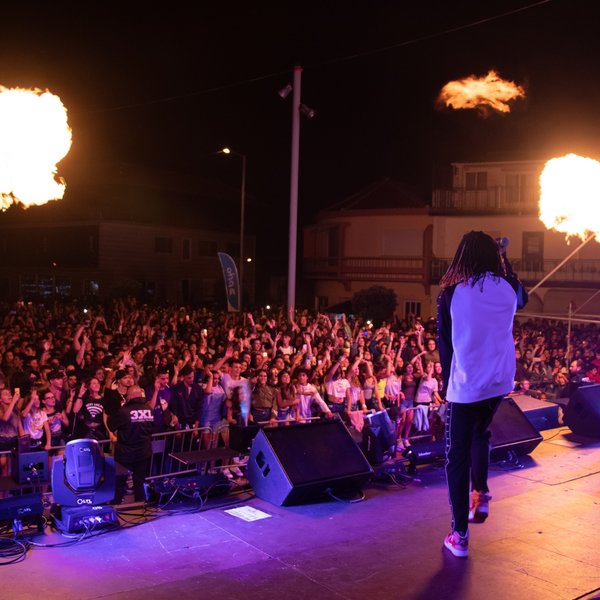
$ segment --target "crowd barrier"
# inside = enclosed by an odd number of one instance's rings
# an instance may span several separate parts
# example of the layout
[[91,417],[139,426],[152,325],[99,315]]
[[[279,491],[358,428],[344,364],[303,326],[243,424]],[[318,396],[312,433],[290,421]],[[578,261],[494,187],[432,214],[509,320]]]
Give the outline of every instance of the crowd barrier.
[[[224,429],[220,427],[214,430],[208,427],[169,431],[153,434],[152,439],[152,455],[149,463],[147,479],[149,481],[171,476],[186,474],[196,472],[203,466],[197,463],[191,468],[187,468],[186,463],[177,460],[174,456],[199,451],[222,450],[222,441],[220,435]],[[0,451],[0,456],[7,459],[6,469],[3,474],[7,478],[13,478],[12,467],[13,450]],[[49,449],[49,469],[50,474],[52,461],[61,456],[65,446],[54,446]],[[114,445],[107,439],[99,441],[107,457],[114,455]],[[227,468],[228,460],[209,460],[205,462],[218,469]],[[270,426],[270,422],[255,423],[260,426]],[[285,425],[286,421],[276,421],[277,425],[281,426]],[[44,483],[44,487],[49,490],[49,481]],[[27,488],[27,484],[23,484],[19,487]],[[203,443],[208,437],[208,445]],[[31,449],[36,452],[42,448]],[[320,417],[305,420],[311,421]],[[207,457],[212,453],[207,452]]]
[[[149,465],[148,478],[162,477],[191,471],[181,469],[181,464],[171,458],[171,454],[189,452],[200,449],[203,434],[209,433],[211,442],[207,449],[215,448],[217,437],[209,427],[199,428],[171,431],[153,434],[152,439],[152,454]],[[13,450],[0,451],[0,458],[6,459],[6,466],[2,475],[7,478],[13,478]],[[64,450],[64,445],[54,446],[49,449],[50,473],[52,460],[61,455]],[[113,456],[114,445],[109,440],[98,441],[104,449],[105,455]],[[31,451],[38,451],[42,449],[38,447]],[[20,487],[28,487],[25,483]]]

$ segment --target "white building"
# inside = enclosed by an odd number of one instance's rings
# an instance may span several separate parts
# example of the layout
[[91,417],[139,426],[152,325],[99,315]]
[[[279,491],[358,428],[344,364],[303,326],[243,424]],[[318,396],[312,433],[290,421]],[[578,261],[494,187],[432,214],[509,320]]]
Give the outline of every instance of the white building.
[[[574,237],[569,244],[562,233],[547,230],[538,217],[539,179],[545,161],[454,162],[447,187],[439,186],[434,189],[430,200],[424,200],[399,183],[385,179],[356,194],[317,216],[316,223],[304,229],[304,277],[314,284],[315,303],[321,308],[349,300],[356,291],[376,284],[395,289],[398,299],[398,317],[413,313],[426,317],[435,315],[439,279],[446,269],[463,234],[471,230],[483,230],[494,237],[509,237],[508,256],[526,287],[530,290],[583,242]],[[566,315],[570,305],[581,314],[600,315],[600,244],[592,242],[583,247],[533,293],[526,312],[550,315]]]

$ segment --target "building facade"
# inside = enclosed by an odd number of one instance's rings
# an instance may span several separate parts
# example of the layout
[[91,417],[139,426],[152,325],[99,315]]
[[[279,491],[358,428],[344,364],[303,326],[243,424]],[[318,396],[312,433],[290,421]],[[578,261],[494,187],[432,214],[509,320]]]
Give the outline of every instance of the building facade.
[[[109,220],[0,225],[0,298],[4,300],[62,297],[101,299],[130,294],[146,301],[181,303],[200,303],[211,304],[224,299],[224,282],[216,252],[225,252],[232,255],[236,262],[239,254],[239,236],[233,233],[195,228]],[[253,263],[246,263],[244,270],[244,284],[247,295],[252,296],[254,278]],[[248,256],[253,256],[253,241],[246,240]]]
[[[14,207],[0,214],[0,300],[68,298],[106,299],[117,296],[132,295],[145,301],[225,305],[225,287],[217,252],[225,252],[239,262],[240,238],[238,212],[239,192],[214,182],[186,181],[179,175],[151,173],[122,169],[106,177],[110,184],[99,183],[90,177],[67,188],[65,199],[25,210]],[[244,256],[243,285],[245,301],[252,303],[254,296],[255,236],[247,231],[244,237]]]
[[528,289],[535,288],[526,311],[548,315],[566,315],[570,309],[581,315],[599,316],[600,309],[600,245],[595,241],[584,245],[559,269],[538,287],[538,283],[583,242],[577,238],[566,241],[564,234],[548,230],[538,218],[539,178],[545,161],[460,162],[452,164],[449,185],[436,187],[427,201],[407,194],[400,184],[386,179],[318,215],[315,224],[304,229],[304,277],[313,283],[315,305],[321,308],[349,300],[357,290],[379,284],[395,290],[398,300],[397,315],[402,318],[411,313],[426,317],[435,315],[440,279],[447,267],[463,234],[471,230],[482,230],[495,237],[509,237],[508,257]]

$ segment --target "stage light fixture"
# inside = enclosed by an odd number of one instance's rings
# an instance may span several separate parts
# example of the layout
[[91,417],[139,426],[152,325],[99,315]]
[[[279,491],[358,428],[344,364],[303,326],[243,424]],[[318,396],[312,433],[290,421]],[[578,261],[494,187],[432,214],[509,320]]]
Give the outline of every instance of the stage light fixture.
[[278,95],[282,98],[284,99],[288,97],[288,95],[292,92],[293,88],[293,86],[292,85],[288,83],[285,87],[279,90]]
[[301,104],[300,108],[300,112],[307,118],[310,119],[308,120],[313,119],[316,115],[316,111],[305,104]]
[[96,440],[84,438],[67,442],[64,455],[53,462],[51,475],[53,496],[52,514],[57,527],[62,531],[70,533],[87,530],[105,525],[118,525],[118,519],[113,506],[100,506],[113,500],[115,495],[116,467],[114,459],[110,457],[105,457],[99,444]]

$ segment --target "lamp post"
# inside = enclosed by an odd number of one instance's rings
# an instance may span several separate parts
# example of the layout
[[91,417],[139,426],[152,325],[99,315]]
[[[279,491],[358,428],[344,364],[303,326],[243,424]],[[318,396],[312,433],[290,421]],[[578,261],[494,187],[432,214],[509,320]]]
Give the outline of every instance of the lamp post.
[[288,258],[288,285],[287,289],[288,311],[288,318],[293,319],[295,310],[296,274],[297,230],[298,194],[299,153],[300,127],[301,87],[301,73],[303,69],[299,66],[295,66],[293,82],[292,129],[291,160],[290,193],[289,241]]
[[294,66],[293,84],[286,85],[278,94],[285,99],[293,89],[291,158],[290,183],[290,210],[289,233],[288,274],[288,294],[287,298],[289,319],[293,318],[295,310],[296,282],[296,269],[298,214],[298,184],[299,162],[300,126],[300,113],[308,119],[314,119],[316,111],[301,102],[301,80],[302,66]]
[[221,150],[222,154],[231,155],[235,155],[241,158],[242,162],[241,184],[240,199],[240,229],[239,252],[239,262],[238,262],[240,286],[240,306],[243,306],[243,300],[244,280],[243,276],[244,268],[244,235],[245,213],[245,198],[246,176],[246,155],[234,151],[227,147],[226,147]]

